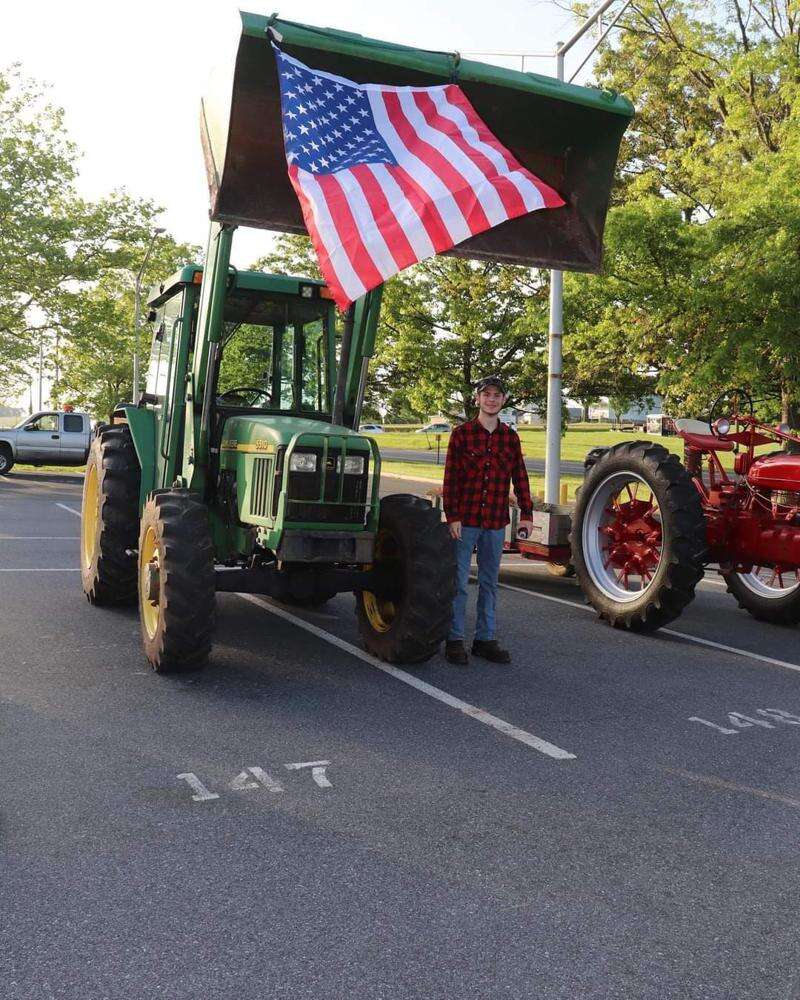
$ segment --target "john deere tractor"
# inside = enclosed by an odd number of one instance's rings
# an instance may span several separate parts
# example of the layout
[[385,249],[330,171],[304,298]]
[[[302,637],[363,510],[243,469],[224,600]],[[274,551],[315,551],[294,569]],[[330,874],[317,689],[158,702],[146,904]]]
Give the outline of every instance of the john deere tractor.
[[[211,652],[216,591],[259,593],[304,606],[320,605],[339,592],[353,592],[362,641],[370,652],[389,661],[415,663],[429,659],[447,634],[454,583],[454,554],[447,529],[428,501],[406,494],[379,497],[381,460],[375,442],[357,431],[379,315],[381,288],[366,294],[339,317],[324,284],[312,279],[237,270],[230,265],[233,235],[240,224],[301,234],[307,231],[285,167],[275,58],[266,31],[280,32],[282,48],[313,67],[359,80],[424,85],[452,79],[453,58],[367,40],[354,35],[245,14],[233,79],[202,107],[201,128],[210,193],[211,222],[204,266],[188,265],[153,290],[149,303],[153,334],[146,388],[137,402],[120,405],[92,442],[85,478],[81,546],[82,586],[90,602],[97,605],[138,603],[145,656],[156,672],[201,667]],[[455,252],[474,258],[593,269],[599,265],[603,221],[619,141],[632,111],[617,97],[515,72],[462,61],[459,82],[487,123],[520,160],[569,199],[568,207],[515,220],[457,246]]]

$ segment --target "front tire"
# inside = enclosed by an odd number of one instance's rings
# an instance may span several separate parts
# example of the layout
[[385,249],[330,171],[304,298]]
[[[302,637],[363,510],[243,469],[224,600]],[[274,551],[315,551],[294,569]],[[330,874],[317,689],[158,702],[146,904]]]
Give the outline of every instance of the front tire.
[[141,472],[129,427],[124,424],[107,427],[92,441],[84,478],[81,520],[81,573],[83,589],[89,602],[96,605],[130,605],[136,602],[137,584],[135,549],[137,545],[140,483]]
[[747,574],[734,572],[722,574],[728,590],[737,600],[739,607],[747,611],[759,621],[786,626],[796,626],[800,620],[800,576],[797,570],[782,570],[778,568],[755,567]]
[[706,551],[706,527],[700,497],[688,472],[677,457],[660,445],[641,441],[614,446],[597,458],[578,493],[571,534],[572,556],[578,580],[586,597],[601,618],[613,626],[634,631],[652,631],[677,618],[694,597],[695,586],[703,574]]
[[140,525],[138,565],[140,628],[145,654],[153,670],[160,673],[198,669],[205,665],[211,649],[215,603],[214,555],[207,508],[187,490],[168,490],[150,497],[145,505]]
[[391,663],[421,663],[431,658],[439,649],[449,630],[454,596],[456,571],[454,546],[446,525],[442,523],[440,514],[428,501],[414,496],[402,494],[384,497],[381,503],[379,527],[376,539],[375,564],[387,569],[397,584],[397,593],[390,599],[365,591],[356,594],[358,626],[364,646],[371,654]]
[[8,446],[0,446],[0,475],[7,475],[15,465],[12,451]]

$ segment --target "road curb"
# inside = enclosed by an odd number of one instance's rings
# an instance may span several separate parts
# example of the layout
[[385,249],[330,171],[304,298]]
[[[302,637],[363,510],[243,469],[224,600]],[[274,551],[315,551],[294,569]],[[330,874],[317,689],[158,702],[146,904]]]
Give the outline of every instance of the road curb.
[[60,483],[64,483],[77,485],[83,481],[84,477],[84,473],[60,473],[38,472],[32,471],[18,472],[12,471],[7,477],[10,481],[17,480],[29,480]]

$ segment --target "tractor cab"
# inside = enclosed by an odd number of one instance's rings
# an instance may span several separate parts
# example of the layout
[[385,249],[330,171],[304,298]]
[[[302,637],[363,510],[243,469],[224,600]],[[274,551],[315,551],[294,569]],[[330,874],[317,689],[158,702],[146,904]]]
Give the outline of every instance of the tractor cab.
[[[191,265],[154,290],[150,300],[153,337],[144,403],[158,416],[155,488],[168,488],[183,474],[191,478],[199,443],[204,439],[208,457],[201,483],[207,503],[221,516],[215,521],[218,546],[236,553],[259,551],[279,552],[282,558],[317,559],[320,551],[333,552],[324,539],[308,542],[308,531],[339,531],[333,558],[364,563],[372,558],[369,529],[376,527],[379,454],[375,444],[352,429],[357,412],[342,401],[337,422],[333,422],[337,376],[337,329],[335,308],[322,281],[230,269],[203,368],[198,370],[195,356],[204,346],[196,340],[203,269]],[[197,421],[187,422],[183,438],[170,447],[172,415],[182,407],[179,388],[189,377],[203,378],[198,392],[192,393]],[[362,309],[356,335],[361,343],[370,324]],[[373,496],[367,492],[371,473],[374,481]]]

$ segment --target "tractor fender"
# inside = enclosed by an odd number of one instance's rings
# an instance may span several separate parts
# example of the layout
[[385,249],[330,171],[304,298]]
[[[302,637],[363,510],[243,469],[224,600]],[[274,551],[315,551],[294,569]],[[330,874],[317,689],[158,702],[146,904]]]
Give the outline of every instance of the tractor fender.
[[124,422],[128,424],[141,470],[140,501],[140,508],[143,508],[145,502],[155,485],[155,442],[156,438],[155,415],[152,409],[138,408],[132,404],[124,404],[114,411],[113,423]]

